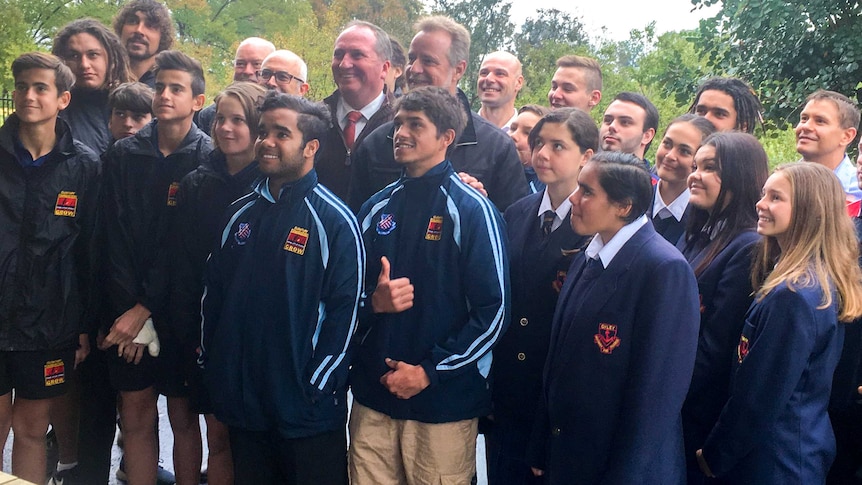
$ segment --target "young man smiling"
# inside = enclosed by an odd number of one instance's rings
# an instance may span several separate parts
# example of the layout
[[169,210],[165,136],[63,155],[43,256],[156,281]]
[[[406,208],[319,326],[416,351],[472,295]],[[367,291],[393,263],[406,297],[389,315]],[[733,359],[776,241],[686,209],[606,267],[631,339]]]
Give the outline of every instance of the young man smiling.
[[[204,77],[200,63],[177,51],[165,51],[156,56],[154,72],[156,88],[153,103],[153,113],[156,119],[132,136],[116,142],[105,154],[105,177],[103,204],[105,227],[111,236],[106,238],[105,286],[107,294],[106,320],[103,324],[105,336],[101,347],[108,350],[111,385],[120,391],[122,405],[120,409],[126,453],[126,473],[131,483],[155,483],[157,463],[156,437],[153,425],[156,419],[156,388],[168,397],[168,409],[174,434],[174,463],[181,481],[182,468],[189,454],[200,453],[199,435],[189,422],[187,390],[170,367],[178,361],[166,320],[168,286],[170,281],[169,254],[180,179],[205,160],[212,149],[210,139],[191,122],[204,103]],[[160,357],[146,354],[146,346],[133,342],[150,317],[164,348]],[[195,482],[199,479],[199,470],[194,470]]]
[[355,400],[350,420],[350,472],[352,484],[405,483],[440,483],[443,477],[453,483],[469,483],[475,471],[475,446],[478,418],[491,412],[488,379],[492,349],[508,322],[508,262],[502,218],[490,201],[460,180],[446,154],[466,124],[466,116],[454,95],[441,87],[420,87],[399,98],[394,121],[393,158],[405,171],[400,179],[371,197],[358,213],[370,262],[365,280],[367,298],[360,309],[359,342],[350,377]]
[[833,91],[819,90],[808,96],[799,121],[795,128],[797,151],[804,161],[818,163],[832,170],[840,181],[847,195],[854,200],[859,200],[862,196],[856,177],[856,169],[846,153],[847,147],[855,139],[860,121],[860,111],[851,100],[842,94]]
[[262,105],[255,152],[262,178],[251,193],[232,203],[220,243],[207,262],[203,310],[202,360],[214,414],[229,427],[236,484],[340,485],[347,484],[346,437],[348,346],[355,329],[365,261],[359,228],[351,212],[331,191],[319,184],[314,166],[321,138],[329,127],[330,114],[324,105],[296,96],[270,92]]

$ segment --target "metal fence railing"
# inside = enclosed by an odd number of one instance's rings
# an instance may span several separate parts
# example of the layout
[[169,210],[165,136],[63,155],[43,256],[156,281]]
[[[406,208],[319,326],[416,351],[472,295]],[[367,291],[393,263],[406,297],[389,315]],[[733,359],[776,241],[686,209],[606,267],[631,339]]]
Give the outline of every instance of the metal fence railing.
[[2,124],[5,120],[14,110],[14,106],[12,96],[10,92],[4,89],[0,94],[0,124]]

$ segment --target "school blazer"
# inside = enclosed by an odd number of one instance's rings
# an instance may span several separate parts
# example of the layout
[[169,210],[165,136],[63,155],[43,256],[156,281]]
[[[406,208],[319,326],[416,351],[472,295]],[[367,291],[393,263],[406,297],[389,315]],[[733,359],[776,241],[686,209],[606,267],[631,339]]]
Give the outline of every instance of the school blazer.
[[683,484],[686,480],[680,412],[690,383],[695,356],[699,321],[697,285],[692,270],[679,251],[646,224],[623,246],[608,267],[595,276],[590,276],[583,253],[575,256],[557,306],[552,326],[551,345],[543,376],[543,397],[529,455],[531,465],[546,470],[548,484],[592,483],[613,484]]
[[[697,464],[695,452],[702,447],[719,416],[729,396],[731,373],[747,310],[751,304],[753,292],[750,281],[752,253],[760,237],[753,228],[742,232],[732,239],[715,257],[697,278],[700,298],[700,328],[697,353],[691,385],[682,411],[685,443],[689,474],[689,485],[703,481],[704,477]],[[710,250],[708,246],[699,245],[685,249],[684,254],[693,268],[697,267]]]

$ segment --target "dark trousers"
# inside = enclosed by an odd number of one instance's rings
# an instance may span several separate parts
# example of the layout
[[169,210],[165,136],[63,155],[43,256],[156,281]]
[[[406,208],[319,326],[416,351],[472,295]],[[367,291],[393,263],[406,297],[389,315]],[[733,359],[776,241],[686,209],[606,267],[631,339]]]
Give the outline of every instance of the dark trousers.
[[858,474],[862,468],[862,406],[855,403],[844,409],[838,410],[830,410],[830,417],[836,440],[837,455],[828,474],[826,482],[829,485],[862,485],[862,477]]
[[540,485],[544,483],[544,478],[534,476],[526,458],[526,448],[529,441],[532,429],[532,422],[528,420],[509,419],[499,416],[497,421],[489,422],[484,432],[488,481],[488,485]]
[[91,351],[87,359],[78,366],[81,385],[81,400],[79,434],[78,472],[81,478],[80,483],[91,485],[108,484],[111,462],[111,453],[116,430],[117,394],[110,384],[106,356],[104,351],[97,349],[94,335],[90,340]]
[[235,485],[283,484],[288,485],[347,485],[347,456],[346,427],[339,430],[304,438],[285,439],[275,431],[255,432],[233,427],[229,428],[231,451],[234,460]]

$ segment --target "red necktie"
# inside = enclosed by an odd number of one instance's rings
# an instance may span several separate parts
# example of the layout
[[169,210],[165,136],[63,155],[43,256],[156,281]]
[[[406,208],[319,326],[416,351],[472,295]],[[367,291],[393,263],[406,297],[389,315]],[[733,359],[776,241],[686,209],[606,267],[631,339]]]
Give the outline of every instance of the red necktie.
[[350,111],[347,116],[347,121],[343,131],[346,146],[350,150],[352,150],[356,136],[355,135],[356,124],[358,120],[362,117],[362,113],[358,111]]

